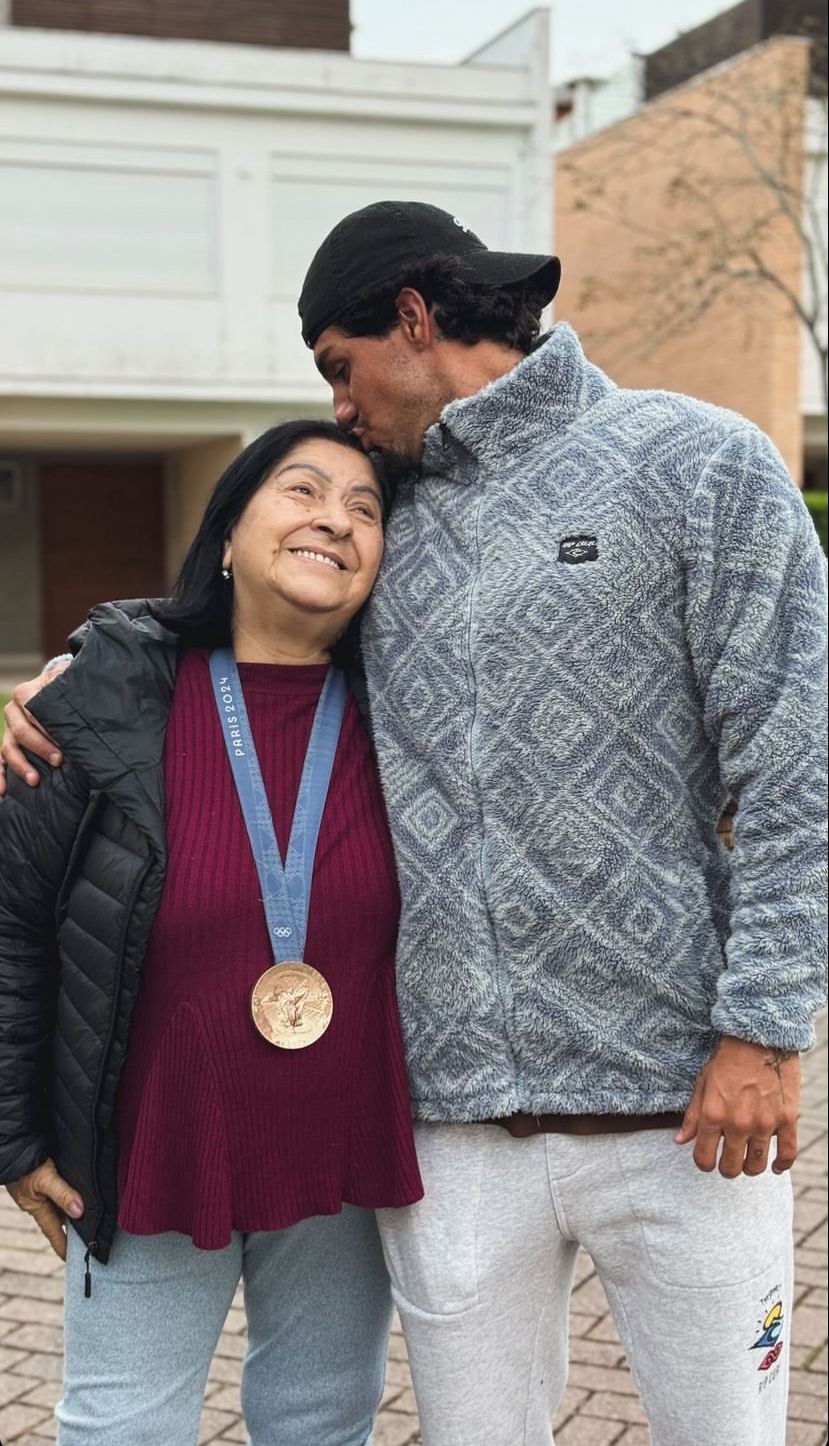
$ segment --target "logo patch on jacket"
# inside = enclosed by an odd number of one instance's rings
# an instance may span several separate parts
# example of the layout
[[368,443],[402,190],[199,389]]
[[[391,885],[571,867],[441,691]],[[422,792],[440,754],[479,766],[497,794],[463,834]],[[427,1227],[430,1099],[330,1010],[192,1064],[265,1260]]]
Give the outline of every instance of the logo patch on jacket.
[[598,544],[596,535],[577,535],[563,538],[559,544],[558,561],[566,563],[575,564],[598,560]]

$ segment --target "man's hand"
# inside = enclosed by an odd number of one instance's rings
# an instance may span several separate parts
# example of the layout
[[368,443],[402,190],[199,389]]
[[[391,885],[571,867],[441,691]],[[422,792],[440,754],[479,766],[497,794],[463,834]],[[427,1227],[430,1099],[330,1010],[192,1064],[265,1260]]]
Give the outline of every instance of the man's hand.
[[778,1174],[791,1168],[798,1152],[797,1125],[800,1090],[800,1055],[724,1036],[699,1075],[682,1124],[674,1140],[681,1145],[695,1138],[694,1161],[703,1172],[715,1170],[720,1143],[719,1173],[728,1178],[762,1174],[767,1167],[771,1140],[777,1136],[777,1152],[771,1169]]
[[733,850],[735,839],[735,826],[734,822],[738,807],[738,801],[734,798],[729,798],[716,825],[716,833],[720,841],[727,850]]
[[55,743],[28,712],[25,706],[32,697],[64,671],[68,664],[62,663],[30,681],[18,685],[5,709],[6,728],[0,750],[0,798],[6,792],[6,768],[10,768],[30,786],[36,787],[40,776],[23,753],[24,748],[57,768],[62,762],[62,755]]
[[84,1205],[80,1196],[58,1173],[51,1159],[45,1161],[32,1172],[7,1185],[7,1189],[19,1208],[30,1214],[61,1260],[66,1260],[66,1240],[62,1216],[68,1214],[75,1220],[84,1214]]

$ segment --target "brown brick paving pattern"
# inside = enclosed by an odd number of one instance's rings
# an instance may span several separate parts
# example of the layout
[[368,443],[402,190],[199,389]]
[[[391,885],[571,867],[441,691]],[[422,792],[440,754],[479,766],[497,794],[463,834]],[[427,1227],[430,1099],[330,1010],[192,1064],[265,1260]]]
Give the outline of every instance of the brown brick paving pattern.
[[[33,1225],[16,1208],[4,1190],[0,1192],[0,1443],[22,1446],[47,1446],[56,1436],[52,1410],[59,1394],[62,1342],[62,1268]],[[825,1446],[827,1439],[827,1047],[825,1016],[821,1023],[821,1044],[806,1060],[801,1125],[801,1153],[795,1170],[796,1292],[790,1341],[792,1373],[787,1446]],[[581,1256],[571,1311],[570,1381],[557,1421],[556,1446],[648,1446],[649,1435],[602,1290],[588,1256]],[[231,1309],[210,1373],[199,1442],[245,1442],[245,1432],[240,1418],[238,1385],[245,1344],[244,1314],[239,1302]],[[402,1337],[396,1329],[390,1346],[385,1397],[376,1432],[376,1446],[418,1446],[421,1441]]]

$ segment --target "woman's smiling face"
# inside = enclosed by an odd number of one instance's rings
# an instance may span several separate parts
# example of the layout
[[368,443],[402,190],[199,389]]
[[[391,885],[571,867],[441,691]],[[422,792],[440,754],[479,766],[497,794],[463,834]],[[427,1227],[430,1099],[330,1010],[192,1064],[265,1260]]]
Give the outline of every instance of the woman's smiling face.
[[323,439],[308,439],[292,448],[263,482],[246,507],[225,546],[223,566],[232,569],[234,581],[234,608],[237,621],[247,617],[285,622],[294,613],[330,616],[333,642],[368,598],[379,568],[383,550],[383,497],[371,462],[354,449]]

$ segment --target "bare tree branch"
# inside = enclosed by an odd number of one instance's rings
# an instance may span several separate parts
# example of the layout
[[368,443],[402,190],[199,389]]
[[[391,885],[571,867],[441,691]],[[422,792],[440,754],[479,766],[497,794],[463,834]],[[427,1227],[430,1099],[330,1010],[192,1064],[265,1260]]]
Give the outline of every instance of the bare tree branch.
[[[660,97],[647,108],[647,125],[638,125],[639,116],[599,134],[560,159],[560,168],[572,186],[573,208],[588,213],[610,233],[624,227],[624,259],[615,273],[583,277],[580,304],[604,310],[601,334],[605,343],[619,343],[628,355],[645,356],[696,325],[719,300],[762,290],[774,295],[805,330],[820,364],[825,404],[829,399],[826,326],[828,241],[825,211],[826,96],[808,103],[802,54],[792,49],[770,59],[770,51],[741,66],[732,66]],[[608,331],[607,314],[624,317]],[[656,194],[659,223],[652,221]],[[644,189],[652,204],[640,204]]]

